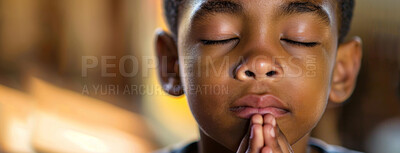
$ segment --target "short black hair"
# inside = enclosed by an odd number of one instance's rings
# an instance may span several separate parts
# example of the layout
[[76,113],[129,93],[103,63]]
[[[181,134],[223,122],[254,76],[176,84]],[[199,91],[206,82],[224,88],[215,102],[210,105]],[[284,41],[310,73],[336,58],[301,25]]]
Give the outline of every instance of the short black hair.
[[[350,29],[351,22],[353,15],[353,13],[355,2],[354,0],[337,0],[338,4],[338,8],[340,12],[339,15],[340,22],[339,33],[339,43],[342,43],[344,39],[348,33]],[[185,0],[163,0],[164,4],[164,13],[166,17],[167,23],[169,27],[169,30],[175,35],[177,35],[177,26],[179,11],[180,10],[182,5]]]

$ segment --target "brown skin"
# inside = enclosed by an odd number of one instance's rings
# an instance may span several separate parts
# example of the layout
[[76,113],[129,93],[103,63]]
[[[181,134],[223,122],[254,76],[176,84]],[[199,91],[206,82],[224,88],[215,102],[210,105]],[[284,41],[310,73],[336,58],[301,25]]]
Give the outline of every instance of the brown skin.
[[[185,93],[191,110],[200,128],[200,135],[199,152],[203,153],[222,152],[279,152],[287,152],[292,149],[297,153],[305,153],[310,132],[315,126],[324,112],[328,102],[341,103],[350,96],[354,88],[361,61],[361,41],[357,38],[338,46],[338,28],[336,6],[335,1],[323,0],[315,2],[329,14],[329,23],[315,22],[322,20],[312,13],[293,14],[286,16],[279,16],[277,9],[286,1],[278,0],[254,0],[241,3],[243,10],[242,14],[216,13],[209,14],[193,20],[193,12],[205,1],[199,0],[187,2],[181,11],[177,39],[162,30],[157,33],[156,48],[156,53],[161,64],[159,68],[160,79],[165,91],[172,95],[178,96]],[[255,115],[249,120],[238,118],[230,110],[234,101],[247,94],[271,94],[281,99],[289,109],[289,114],[275,119],[272,115]],[[228,93],[192,92],[195,87],[214,86],[224,87],[228,88]],[[318,42],[316,46],[308,47],[288,42],[283,38],[301,42]],[[205,44],[203,40],[225,40],[235,38],[222,44]],[[272,71],[277,72],[271,76],[263,75]],[[246,75],[245,71],[252,71],[253,75]],[[269,131],[274,128],[275,138]],[[315,68],[310,73],[310,65]],[[248,138],[252,131],[254,137]],[[190,61],[185,57],[193,57]],[[276,120],[275,126],[271,123]]]

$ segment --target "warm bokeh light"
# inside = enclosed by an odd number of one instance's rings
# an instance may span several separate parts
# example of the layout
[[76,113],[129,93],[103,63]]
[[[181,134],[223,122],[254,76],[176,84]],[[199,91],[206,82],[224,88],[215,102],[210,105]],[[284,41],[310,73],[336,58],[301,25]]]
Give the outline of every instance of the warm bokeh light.
[[23,93],[0,85],[0,90],[5,96],[1,96],[0,102],[2,127],[1,126],[2,137],[0,140],[2,149],[19,152],[33,152],[37,151],[46,152],[85,152],[89,153],[108,152],[149,152],[153,146],[144,139],[150,137],[150,131],[140,123],[144,123],[143,119],[136,114],[119,108],[102,101],[91,98],[57,87],[37,78],[32,78],[29,90],[29,94]]

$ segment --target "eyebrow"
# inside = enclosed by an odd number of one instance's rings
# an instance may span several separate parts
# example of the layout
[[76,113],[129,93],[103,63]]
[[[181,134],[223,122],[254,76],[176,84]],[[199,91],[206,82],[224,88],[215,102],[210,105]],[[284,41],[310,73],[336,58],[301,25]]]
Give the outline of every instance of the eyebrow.
[[[200,19],[205,16],[210,14],[217,13],[223,13],[235,15],[243,14],[243,9],[242,5],[236,2],[229,0],[210,0],[200,5],[199,9],[196,11],[194,16],[193,17],[194,20]],[[324,10],[323,10],[321,6],[312,2],[302,1],[293,1],[284,4],[280,6],[279,13],[280,16],[287,16],[295,14],[313,13],[317,15],[324,22],[329,25],[330,21],[328,13]]]
[[316,14],[320,19],[329,25],[330,21],[328,13],[324,10],[322,8],[320,5],[310,2],[298,1],[294,1],[296,2],[291,2],[284,4],[280,7],[280,15],[284,15],[287,16],[295,14],[312,13]]
[[195,16],[194,14],[193,19],[198,19],[210,14],[217,13],[223,13],[235,15],[243,13],[243,9],[242,5],[232,1],[228,0],[215,0],[213,1],[208,1],[200,5],[200,7],[198,11],[196,11]]

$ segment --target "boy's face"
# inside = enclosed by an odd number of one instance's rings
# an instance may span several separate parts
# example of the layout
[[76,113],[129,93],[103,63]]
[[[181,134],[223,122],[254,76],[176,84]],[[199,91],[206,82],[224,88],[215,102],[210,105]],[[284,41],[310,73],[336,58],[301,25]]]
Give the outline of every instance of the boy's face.
[[[218,0],[196,0],[187,1],[181,11],[177,39],[177,54],[172,53],[163,53],[158,55],[176,56],[179,61],[173,70],[161,70],[172,72],[179,65],[180,78],[172,78],[181,80],[192,112],[202,132],[213,139],[231,150],[235,150],[246,131],[248,124],[248,118],[255,113],[270,113],[274,115],[281,130],[286,136],[289,142],[293,144],[312,130],[322,115],[329,99],[334,77],[337,51],[338,29],[336,2],[327,0],[300,1],[292,0],[238,0],[225,1]],[[165,81],[164,85],[168,84],[168,78],[161,76]],[[354,80],[349,84],[354,84]]]

